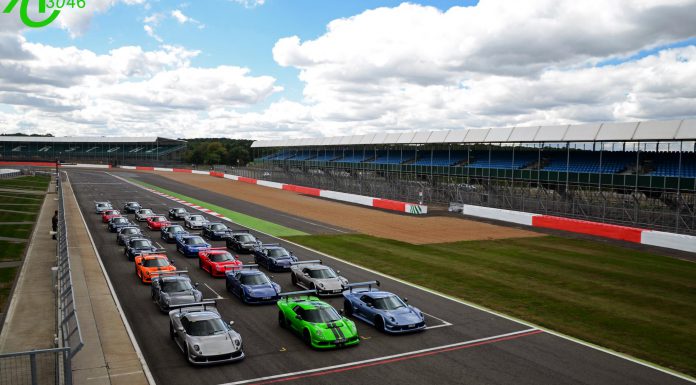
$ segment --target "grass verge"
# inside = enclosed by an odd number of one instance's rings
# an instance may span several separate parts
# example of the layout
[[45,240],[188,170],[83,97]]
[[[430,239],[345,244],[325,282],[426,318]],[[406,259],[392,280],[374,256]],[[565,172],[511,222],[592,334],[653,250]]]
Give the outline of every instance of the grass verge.
[[16,178],[6,179],[0,180],[0,188],[22,189],[33,190],[39,190],[43,191],[46,190],[50,181],[50,176],[36,175],[38,176],[25,176]]
[[4,241],[0,240],[0,262],[13,261],[17,261],[22,259],[22,256],[26,243],[20,242],[16,242]]
[[696,356],[693,349],[696,338],[696,263],[689,262],[592,241],[547,236],[535,238],[509,239],[502,241],[473,241],[441,244],[415,245],[363,235],[325,235],[287,238],[292,241],[343,259],[534,323],[551,329],[691,375],[696,375]]
[[0,310],[4,309],[12,288],[13,281],[18,269],[17,267],[11,267],[7,268],[0,268]]
[[299,236],[308,235],[307,233],[254,217],[227,209],[219,206],[177,193],[137,180],[130,178],[129,181],[152,189],[211,210],[223,215],[238,224],[255,230],[264,232],[276,237]]

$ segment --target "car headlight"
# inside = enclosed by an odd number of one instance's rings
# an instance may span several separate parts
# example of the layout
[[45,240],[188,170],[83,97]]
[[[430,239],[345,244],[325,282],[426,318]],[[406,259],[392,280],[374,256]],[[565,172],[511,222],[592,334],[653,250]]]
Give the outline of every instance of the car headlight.
[[242,343],[241,338],[235,338],[237,337],[233,338],[233,343],[236,348],[238,348],[240,347]]
[[345,322],[348,324],[350,329],[353,334],[357,333],[357,329],[354,322],[350,321]]
[[323,334],[324,334],[322,329],[316,329],[315,332],[316,336],[321,338],[322,336],[323,338]]
[[323,283],[319,283],[319,287],[323,289],[324,289],[324,284]]
[[195,344],[194,346],[193,344],[193,347],[196,352],[200,352],[200,348],[199,345]]
[[396,319],[392,316],[393,317],[389,317],[389,319],[392,323],[396,323]]

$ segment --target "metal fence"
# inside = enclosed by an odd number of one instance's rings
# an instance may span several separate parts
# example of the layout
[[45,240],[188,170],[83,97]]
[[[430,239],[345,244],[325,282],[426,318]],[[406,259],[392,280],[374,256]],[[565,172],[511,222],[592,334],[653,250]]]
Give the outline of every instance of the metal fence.
[[17,177],[21,175],[21,170],[13,169],[0,169],[0,179],[6,179],[13,178]]
[[60,177],[57,177],[58,206],[57,247],[57,266],[55,270],[56,298],[57,348],[0,354],[0,385],[48,384],[63,385],[72,385],[71,359],[83,346],[83,341],[77,316],[72,281],[69,255],[67,225],[65,218],[65,210]]

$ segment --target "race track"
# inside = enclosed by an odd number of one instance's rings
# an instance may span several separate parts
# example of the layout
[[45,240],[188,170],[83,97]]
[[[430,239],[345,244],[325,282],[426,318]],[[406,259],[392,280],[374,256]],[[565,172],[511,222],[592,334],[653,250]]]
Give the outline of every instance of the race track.
[[[239,363],[201,368],[190,366],[180,350],[169,338],[168,319],[150,300],[150,287],[140,283],[134,273],[134,265],[125,258],[122,247],[117,246],[114,234],[108,232],[94,211],[93,200],[109,200],[119,209],[125,201],[136,200],[162,214],[176,203],[101,171],[70,170],[68,174],[84,217],[110,279],[150,370],[158,384],[286,383],[320,384],[397,384],[684,384],[689,382],[666,373],[589,347],[411,286],[261,234],[255,234],[266,243],[279,242],[294,252],[301,260],[320,259],[353,282],[379,279],[383,289],[397,293],[429,315],[426,321],[431,329],[418,334],[395,336],[383,335],[364,323],[356,321],[361,338],[360,346],[334,351],[312,351],[296,337],[278,326],[276,306],[247,306],[225,291],[224,279],[214,279],[198,268],[197,259],[188,259],[176,253],[175,247],[161,242],[180,269],[186,269],[194,282],[199,282],[205,298],[218,298],[217,306],[224,319],[236,321],[234,327],[243,337],[247,358]],[[313,223],[239,200],[185,186],[179,186],[163,178],[151,175],[115,172],[114,175],[134,177],[185,195],[312,234],[344,232],[325,224]],[[289,273],[273,273],[275,280],[287,291],[301,290],[291,285]],[[339,310],[343,307],[342,297],[327,300]],[[160,235],[141,225],[157,241]],[[244,254],[241,259],[246,263],[254,259]],[[213,242],[218,247],[225,242]]]

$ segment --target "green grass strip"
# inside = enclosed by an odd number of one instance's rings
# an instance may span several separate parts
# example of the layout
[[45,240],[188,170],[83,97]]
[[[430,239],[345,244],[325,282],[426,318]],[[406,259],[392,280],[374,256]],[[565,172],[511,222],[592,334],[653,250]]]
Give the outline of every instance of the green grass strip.
[[8,268],[0,268],[0,309],[4,309],[5,304],[8,300],[14,278],[18,271],[18,267],[10,267]]
[[12,242],[8,241],[0,240],[0,262],[11,261],[16,261],[21,260],[24,250],[28,243],[22,242]]
[[441,244],[417,245],[363,235],[315,235],[287,238],[292,241],[360,265],[548,328],[691,375],[696,375],[696,355],[693,348],[696,337],[696,263],[616,246],[607,243],[550,236],[492,241],[472,241]]
[[290,228],[274,223],[241,213],[237,212],[206,202],[161,188],[157,186],[130,178],[128,179],[135,183],[169,195],[211,210],[223,215],[240,225],[278,237],[295,236],[303,236],[310,234]]

